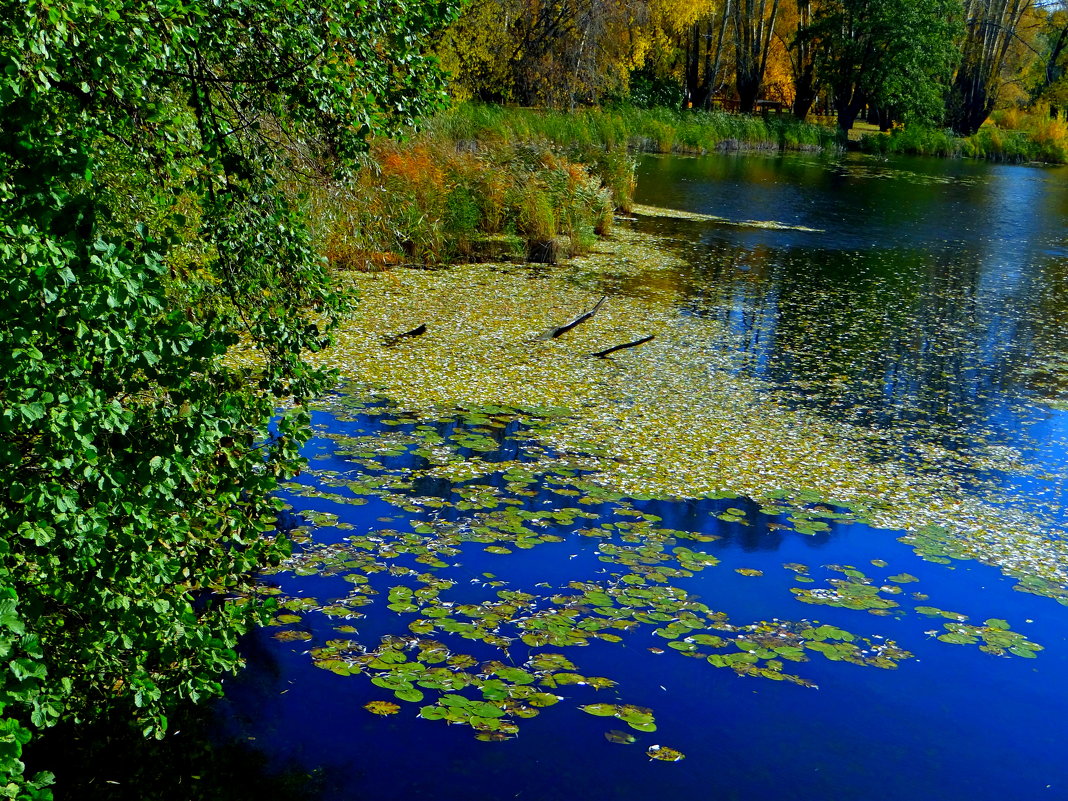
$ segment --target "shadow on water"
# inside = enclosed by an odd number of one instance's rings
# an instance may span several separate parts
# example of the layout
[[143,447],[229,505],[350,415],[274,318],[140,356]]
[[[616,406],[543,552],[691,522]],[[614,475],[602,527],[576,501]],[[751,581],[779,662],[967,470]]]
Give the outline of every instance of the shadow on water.
[[[323,796],[324,776],[314,765],[301,764],[276,752],[257,749],[255,742],[244,738],[220,736],[216,711],[211,706],[176,710],[170,717],[171,733],[164,741],[148,740],[120,720],[77,727],[57,727],[33,742],[26,755],[31,774],[38,765],[55,773],[54,797],[60,801],[285,801],[316,801]],[[250,652],[250,658],[262,665],[272,661],[264,654]]]

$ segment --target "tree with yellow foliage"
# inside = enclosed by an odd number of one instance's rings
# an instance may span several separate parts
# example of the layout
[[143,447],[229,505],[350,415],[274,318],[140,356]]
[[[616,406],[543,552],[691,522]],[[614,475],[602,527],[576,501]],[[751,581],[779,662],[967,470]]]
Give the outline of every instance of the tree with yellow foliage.
[[563,108],[597,101],[607,92],[625,89],[630,70],[639,65],[648,49],[643,34],[651,15],[647,5],[636,0],[473,0],[446,34],[438,50],[443,66],[453,74],[454,86],[462,97]]

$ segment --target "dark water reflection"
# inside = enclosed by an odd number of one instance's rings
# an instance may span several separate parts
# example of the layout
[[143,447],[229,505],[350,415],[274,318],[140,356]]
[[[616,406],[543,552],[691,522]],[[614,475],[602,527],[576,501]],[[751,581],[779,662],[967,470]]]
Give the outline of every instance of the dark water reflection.
[[[773,383],[787,404],[889,435],[872,447],[874,458],[911,459],[920,470],[932,457],[931,446],[953,452],[939,466],[980,484],[989,478],[1033,493],[1035,482],[1019,482],[990,467],[989,458],[1009,455],[989,448],[1010,448],[1042,469],[1063,471],[1068,420],[1059,407],[1068,395],[1068,258],[1068,170],[923,160],[887,162],[863,158],[830,165],[815,159],[753,158],[645,159],[640,167],[639,202],[739,220],[760,220],[819,229],[807,231],[748,228],[656,218],[640,218],[640,228],[675,240],[690,266],[674,276],[687,313],[718,320],[726,334],[719,346],[733,356],[738,372]],[[1041,488],[1053,506],[1064,505],[1062,480]],[[640,278],[627,288],[641,293]]]

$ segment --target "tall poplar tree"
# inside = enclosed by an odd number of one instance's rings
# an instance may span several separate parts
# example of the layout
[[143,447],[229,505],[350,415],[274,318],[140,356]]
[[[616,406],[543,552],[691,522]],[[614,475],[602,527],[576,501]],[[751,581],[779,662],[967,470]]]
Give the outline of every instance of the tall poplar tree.
[[1033,0],[964,0],[964,22],[966,34],[963,40],[961,64],[955,76],[947,107],[948,122],[955,132],[961,135],[970,135],[976,132],[996,106],[1002,85],[1002,72],[1011,48],[1018,35],[1018,27],[1025,13],[1030,10]]

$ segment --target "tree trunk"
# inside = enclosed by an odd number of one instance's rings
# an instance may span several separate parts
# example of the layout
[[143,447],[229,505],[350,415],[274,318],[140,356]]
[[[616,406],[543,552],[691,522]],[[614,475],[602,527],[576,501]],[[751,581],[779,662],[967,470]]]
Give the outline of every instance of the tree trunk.
[[962,61],[954,80],[947,109],[947,119],[955,133],[966,136],[974,134],[988,117],[996,103],[1002,79],[1001,75],[1010,46],[1017,36],[1017,31],[1021,18],[1032,6],[1034,0],[965,0],[964,8],[967,33],[962,50]]
[[817,97],[815,86],[815,69],[811,43],[803,35],[811,22],[811,0],[796,0],[798,18],[796,36],[790,49],[796,51],[796,56],[791,62],[794,79],[795,96],[791,113],[798,119],[804,121]]
[[703,35],[705,42],[702,76],[700,82],[697,97],[694,104],[696,108],[702,108],[706,109],[711,107],[711,100],[715,90],[713,84],[713,31],[714,19],[710,17],[705,21],[705,31]]
[[686,97],[692,106],[697,104],[700,87],[700,66],[701,62],[700,39],[700,23],[695,21],[690,32],[687,47],[686,90]]
[[720,88],[719,76],[722,60],[723,45],[726,31],[731,13],[731,4],[732,0],[725,0],[723,10],[723,15],[721,21],[716,43],[715,54],[710,74],[706,78],[709,87],[710,99]]
[[987,83],[978,74],[963,74],[959,73],[953,87],[949,108],[950,124],[955,133],[962,136],[969,136],[975,134],[993,111],[996,99],[989,96]]
[[739,97],[739,110],[743,113],[752,114],[755,108],[755,102],[760,90],[760,83],[751,75],[744,78],[739,74],[737,81],[737,90]]
[[742,112],[751,113],[761,90],[780,0],[767,0],[736,0],[734,11],[736,42],[736,84]]
[[804,121],[818,96],[814,86],[813,66],[809,65],[805,71],[797,78],[795,85],[795,95],[792,112],[797,119]]
[[835,103],[837,112],[837,124],[840,131],[847,133],[851,130],[857,118],[867,103],[864,98],[856,95],[851,98],[840,100],[836,99]]

